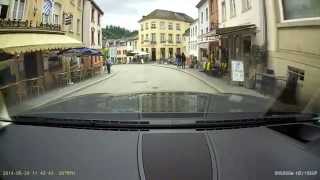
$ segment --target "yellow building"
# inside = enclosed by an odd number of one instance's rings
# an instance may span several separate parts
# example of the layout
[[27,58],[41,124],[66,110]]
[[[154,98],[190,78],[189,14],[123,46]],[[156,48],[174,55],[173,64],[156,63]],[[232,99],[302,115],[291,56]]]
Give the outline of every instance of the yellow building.
[[[43,14],[45,2],[51,0],[34,0],[32,1],[27,1],[25,12],[26,12],[26,17],[25,15],[26,20],[32,21],[32,26],[39,26],[42,24],[47,24],[60,25],[62,31],[64,31],[66,35],[75,39],[82,41],[82,22],[83,0],[57,0],[53,1],[53,12],[47,16]],[[69,18],[69,23],[65,20]]]
[[157,9],[152,12],[148,15],[143,17],[140,21],[139,40],[138,46],[140,50],[145,52],[150,53],[152,61],[168,59],[175,57],[175,53],[182,53],[185,46],[183,43],[183,35],[193,21],[191,17],[183,13],[169,11],[165,10],[161,10]]

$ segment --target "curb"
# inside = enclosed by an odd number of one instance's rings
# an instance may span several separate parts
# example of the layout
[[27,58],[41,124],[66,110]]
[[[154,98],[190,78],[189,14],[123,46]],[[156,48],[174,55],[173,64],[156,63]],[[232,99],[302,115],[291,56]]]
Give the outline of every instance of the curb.
[[225,91],[221,89],[220,88],[213,85],[207,81],[196,75],[192,73],[179,69],[175,68],[176,67],[172,67],[161,65],[150,65],[152,66],[165,68],[172,69],[177,71],[182,72],[197,79],[205,84],[211,88],[215,90],[219,93],[225,93]]

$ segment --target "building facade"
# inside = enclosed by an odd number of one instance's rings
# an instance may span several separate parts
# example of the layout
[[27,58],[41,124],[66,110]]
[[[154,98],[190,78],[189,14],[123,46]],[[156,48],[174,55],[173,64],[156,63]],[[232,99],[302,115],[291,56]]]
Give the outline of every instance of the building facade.
[[83,27],[83,41],[85,46],[89,48],[97,49],[101,49],[102,47],[102,33],[101,20],[104,13],[97,4],[94,0],[84,0],[84,7],[83,22],[84,20]]
[[[70,77],[71,65],[77,65],[77,59],[71,62],[69,57],[57,55],[58,52],[64,49],[82,47],[81,37],[82,35],[81,26],[77,26],[75,22],[80,21],[79,25],[82,25],[82,1],[74,2],[58,0],[54,1],[48,0],[40,0],[36,1],[26,0],[5,1],[0,1],[1,16],[0,25],[0,53],[11,54],[6,58],[1,60],[4,65],[0,72],[0,86],[5,86],[1,90],[8,99],[16,99],[20,101],[25,98],[29,92],[33,92],[34,86],[30,86],[28,82],[34,80],[34,82],[41,91],[54,87],[56,83],[56,74],[60,72],[66,72],[66,76]],[[10,88],[18,88],[19,91],[13,90]]]
[[191,17],[183,13],[181,13],[157,9],[152,12],[148,15],[143,17],[139,22],[140,23],[139,38],[139,45],[140,51],[143,51],[147,53],[150,53],[152,61],[157,61],[172,58],[174,58],[176,53],[181,53],[184,46],[182,39],[183,35],[193,21]]
[[198,59],[199,51],[198,44],[199,28],[198,29],[199,23],[197,18],[191,25],[190,28],[189,46],[189,55]]
[[319,11],[320,7],[318,1],[306,0],[301,1],[297,0],[286,1],[280,0],[266,1],[268,29],[268,69],[273,70],[275,77],[282,77],[286,82],[285,90],[283,88],[283,95],[288,103],[291,103],[300,105],[306,110],[310,110],[314,112],[320,112],[320,82],[317,78],[320,74],[320,34],[320,15]]
[[[220,38],[221,48],[221,62],[227,64],[228,70],[228,76],[232,82],[242,83],[245,87],[250,88],[254,87],[256,73],[264,72],[264,68],[266,63],[266,50],[265,43],[266,45],[265,14],[264,1],[238,0],[218,0],[219,18],[219,29],[216,30],[217,34]],[[232,73],[232,65],[236,63],[242,67],[240,70],[244,72],[240,74],[240,78],[235,78]]]
[[206,35],[210,30],[209,11],[209,4],[208,0],[201,0],[196,6],[198,9],[198,29],[199,33],[198,40],[199,56],[198,54],[199,61],[203,63],[204,62],[208,61],[209,47],[209,41],[207,36]]

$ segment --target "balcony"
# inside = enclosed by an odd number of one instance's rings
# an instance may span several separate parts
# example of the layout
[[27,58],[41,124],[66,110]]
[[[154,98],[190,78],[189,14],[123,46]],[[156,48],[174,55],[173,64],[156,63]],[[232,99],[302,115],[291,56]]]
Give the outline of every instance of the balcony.
[[166,44],[166,40],[161,40],[160,43],[164,44],[165,42]]
[[33,21],[27,21],[29,20],[24,21],[16,20],[8,20],[0,19],[0,32],[4,32],[21,33],[43,33],[60,34],[64,34],[64,32],[62,32],[61,25],[43,24],[42,23],[36,26],[37,27],[32,26]]
[[177,40],[176,42],[177,44],[181,44],[183,42],[181,40]]
[[153,44],[157,44],[158,43],[154,40],[150,40],[152,41],[149,43]]
[[173,44],[173,40],[168,40],[169,45],[170,44]]

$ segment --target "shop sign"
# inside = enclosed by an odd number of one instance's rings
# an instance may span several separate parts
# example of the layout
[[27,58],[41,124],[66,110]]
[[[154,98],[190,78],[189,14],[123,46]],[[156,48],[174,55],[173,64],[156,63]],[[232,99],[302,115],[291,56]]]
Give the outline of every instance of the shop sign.
[[242,61],[232,61],[232,81],[237,82],[244,82],[244,65]]

